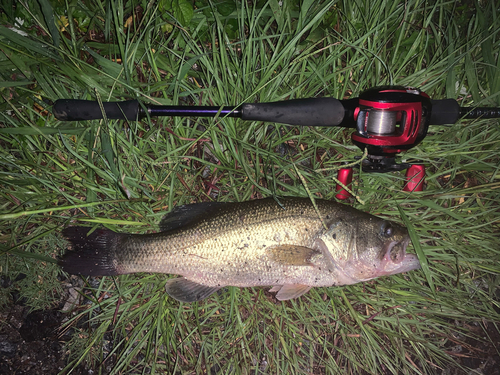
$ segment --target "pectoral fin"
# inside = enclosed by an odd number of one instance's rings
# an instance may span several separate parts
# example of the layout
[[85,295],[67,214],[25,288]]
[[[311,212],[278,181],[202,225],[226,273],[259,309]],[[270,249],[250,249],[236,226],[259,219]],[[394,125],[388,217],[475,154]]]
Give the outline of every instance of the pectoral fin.
[[221,288],[219,287],[211,287],[200,284],[189,280],[183,277],[171,279],[167,281],[165,286],[167,294],[173,298],[181,302],[188,302],[188,303],[202,300],[206,298]]
[[306,293],[311,289],[311,286],[306,285],[294,284],[288,284],[281,286],[275,286],[269,290],[272,292],[276,292],[277,290],[276,298],[281,301],[286,300],[297,298]]
[[311,260],[314,255],[320,254],[320,251],[306,247],[301,246],[289,245],[280,245],[268,249],[270,259],[276,262],[284,265],[297,266],[311,266]]

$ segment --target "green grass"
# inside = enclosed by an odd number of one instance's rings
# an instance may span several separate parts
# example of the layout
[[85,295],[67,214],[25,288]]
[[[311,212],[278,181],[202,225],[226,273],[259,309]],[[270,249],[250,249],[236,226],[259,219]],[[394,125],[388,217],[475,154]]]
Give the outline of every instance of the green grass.
[[[61,123],[50,114],[50,102],[60,98],[115,100],[138,98],[148,103],[203,105],[230,105],[316,96],[347,98],[374,86],[392,84],[420,87],[435,99],[455,98],[463,105],[500,105],[499,2],[472,3],[443,1],[304,1],[300,7],[291,1],[198,3],[191,19],[168,2],[126,1],[39,2],[28,0],[0,15],[4,26],[0,26],[0,155],[2,188],[0,192],[0,266],[4,277],[28,276],[14,285],[34,310],[57,305],[63,292],[59,268],[51,261],[64,252],[65,244],[58,232],[69,224],[101,225],[123,232],[155,231],[162,215],[179,204],[211,200],[240,201],[268,196],[308,196],[297,170],[314,196],[335,199],[334,171],[317,171],[351,161],[362,153],[350,142],[349,131],[336,128],[298,128],[232,119],[160,118],[128,123],[122,121]],[[349,201],[354,207],[407,224],[424,269],[349,287],[316,289],[296,300],[280,303],[263,288],[228,289],[200,303],[180,304],[164,294],[165,275],[132,275],[84,280],[85,303],[76,309],[65,327],[75,333],[67,344],[68,364],[65,373],[81,363],[102,373],[333,374],[415,374],[442,373],[445,368],[479,367],[479,361],[498,354],[500,259],[499,237],[500,131],[498,120],[475,120],[444,127],[432,126],[424,142],[402,156],[407,160],[427,165],[427,187],[423,193],[402,193],[403,173],[368,174],[356,171],[354,188],[361,201]],[[0,304],[8,304],[10,289],[0,291]],[[12,30],[13,26],[29,35],[24,37]],[[170,9],[182,25],[164,11]]]

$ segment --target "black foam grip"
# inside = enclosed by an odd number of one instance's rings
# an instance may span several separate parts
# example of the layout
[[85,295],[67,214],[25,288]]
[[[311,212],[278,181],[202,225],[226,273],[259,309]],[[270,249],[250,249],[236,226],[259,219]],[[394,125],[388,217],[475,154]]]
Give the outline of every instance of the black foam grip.
[[340,124],[344,117],[344,107],[339,100],[332,98],[311,98],[307,99],[297,99],[285,101],[267,103],[243,104],[241,107],[242,114],[241,119],[246,120],[274,122],[292,125],[315,126],[335,126]]
[[[58,99],[55,103],[52,109],[54,115],[58,120],[67,121],[81,121],[99,119],[103,119],[103,114],[98,102],[96,101],[79,100],[71,99]],[[137,120],[139,111],[139,102],[136,100],[128,100],[130,101],[114,102],[102,102],[107,119]]]
[[442,100],[431,100],[432,107],[431,111],[430,124],[433,125],[438,125],[453,124],[457,122],[460,116],[460,107],[456,100],[452,99],[444,99]]

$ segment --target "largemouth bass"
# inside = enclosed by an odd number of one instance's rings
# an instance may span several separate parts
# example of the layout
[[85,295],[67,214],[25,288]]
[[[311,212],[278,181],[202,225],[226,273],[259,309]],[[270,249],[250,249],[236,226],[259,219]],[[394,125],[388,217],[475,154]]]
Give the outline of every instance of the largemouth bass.
[[182,276],[166,281],[166,292],[178,301],[188,302],[202,300],[223,287],[230,286],[244,287],[271,286],[278,300],[286,300],[300,296],[313,287],[324,287],[353,284],[381,276],[392,275],[420,268],[417,256],[405,253],[410,238],[405,227],[333,201],[317,200],[317,212],[309,199],[297,198],[274,199],[269,198],[239,203],[202,203],[179,206],[163,218],[160,224],[161,232],[152,234],[134,234],[118,233],[105,229],[98,229],[92,232],[86,227],[68,227],[62,232],[73,245],[60,262],[67,273],[97,276],[126,274],[140,272],[153,272],[174,274]]

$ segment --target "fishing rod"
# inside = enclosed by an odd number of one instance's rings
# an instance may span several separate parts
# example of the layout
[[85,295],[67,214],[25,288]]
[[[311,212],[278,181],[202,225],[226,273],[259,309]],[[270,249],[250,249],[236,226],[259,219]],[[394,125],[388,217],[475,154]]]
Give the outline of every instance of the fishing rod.
[[[385,86],[366,90],[356,98],[341,100],[329,97],[298,99],[277,102],[261,103],[244,103],[237,107],[227,106],[171,106],[143,104],[136,100],[117,102],[103,102],[101,107],[97,101],[66,99],[58,99],[53,106],[53,114],[60,121],[79,121],[103,119],[104,113],[108,119],[135,121],[146,117],[167,116],[196,117],[226,117],[240,118],[246,121],[261,121],[304,126],[344,127],[354,129],[351,138],[354,144],[367,153],[367,157],[362,161],[362,169],[366,172],[385,172],[407,170],[406,176],[407,180],[404,190],[409,191],[422,190],[425,168],[421,166],[395,162],[397,154],[413,148],[426,137],[429,125],[443,125],[456,123],[459,119],[500,118],[500,108],[490,107],[461,107],[455,99],[432,100],[428,95],[418,89],[399,86]],[[339,170],[339,180],[347,186],[352,180],[352,167]],[[350,196],[339,184],[337,198],[343,199]]]

